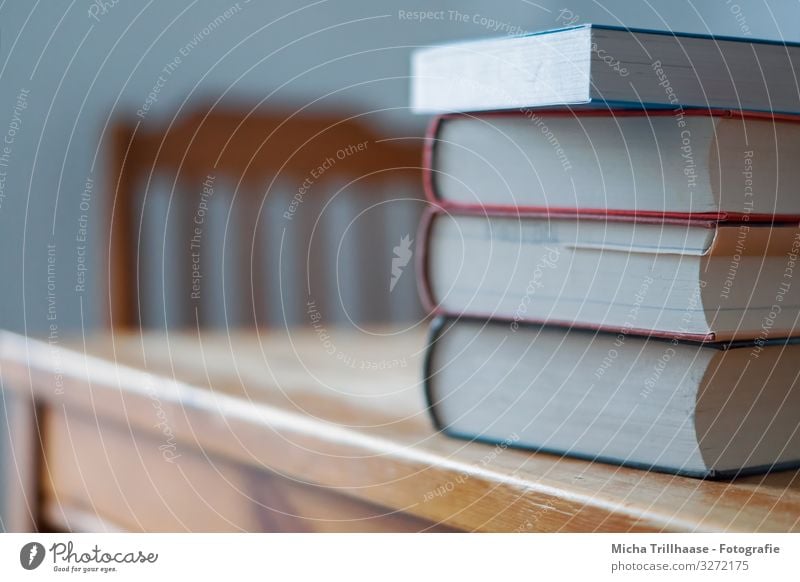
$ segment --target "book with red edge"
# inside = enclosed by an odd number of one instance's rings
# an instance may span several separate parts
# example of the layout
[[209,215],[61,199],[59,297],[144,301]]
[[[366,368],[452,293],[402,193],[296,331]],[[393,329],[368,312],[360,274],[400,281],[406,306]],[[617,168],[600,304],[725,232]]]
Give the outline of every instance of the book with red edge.
[[707,342],[742,340],[762,341],[800,335],[800,286],[791,281],[800,264],[800,227],[797,222],[765,223],[734,222],[718,220],[618,216],[490,213],[477,209],[450,211],[433,208],[424,213],[416,240],[421,242],[416,258],[420,296],[426,308],[436,314],[502,320],[511,324],[534,323]]
[[701,109],[643,110],[604,108],[582,109],[551,108],[524,111],[442,115],[432,119],[426,139],[423,166],[424,189],[429,202],[444,209],[560,216],[598,215],[637,218],[765,222],[800,220],[800,163],[800,115]]

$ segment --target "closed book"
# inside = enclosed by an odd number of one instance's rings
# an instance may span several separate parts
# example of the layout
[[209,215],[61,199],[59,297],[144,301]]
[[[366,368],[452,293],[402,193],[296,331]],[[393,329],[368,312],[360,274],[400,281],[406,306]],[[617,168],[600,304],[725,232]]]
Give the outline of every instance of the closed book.
[[755,114],[732,111],[682,110],[635,111],[614,109],[597,109],[582,111],[546,110],[531,112],[440,116],[432,122],[425,148],[425,186],[429,200],[443,208],[515,211],[522,213],[618,214],[631,216],[712,218],[718,220],[772,221],[777,218],[800,218],[800,163],[800,116]]
[[587,24],[519,36],[455,43],[416,50],[412,58],[412,108],[419,113],[500,110],[556,105],[612,104],[620,106],[727,108],[795,113],[800,112],[800,95],[795,81],[800,77],[800,46],[796,43],[745,38],[702,35]]
[[706,344],[596,332],[548,326],[523,325],[515,329],[507,323],[462,318],[435,321],[430,339],[425,377],[428,406],[436,427],[452,436],[592,460],[698,477],[719,478],[799,466],[800,462],[800,392],[796,362],[800,355],[800,345],[791,340]]
[[418,260],[421,294],[427,307],[437,313],[501,319],[516,325],[520,323],[544,323],[713,342],[727,340],[760,340],[800,335],[800,228],[797,223],[736,223],[711,221],[605,217],[497,214],[431,211],[424,216],[417,239],[423,241]]

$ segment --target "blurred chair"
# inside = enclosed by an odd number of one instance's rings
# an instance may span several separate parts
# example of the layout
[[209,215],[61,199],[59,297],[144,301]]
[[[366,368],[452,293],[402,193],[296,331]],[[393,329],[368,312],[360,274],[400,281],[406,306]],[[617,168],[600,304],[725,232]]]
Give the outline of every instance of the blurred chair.
[[282,110],[225,107],[201,107],[160,124],[137,118],[117,120],[112,129],[113,149],[110,183],[113,199],[109,237],[110,323],[115,328],[147,327],[289,325],[322,321],[322,325],[407,320],[420,316],[412,265],[390,290],[393,250],[407,234],[413,239],[422,205],[420,187],[421,139],[417,136],[394,136],[377,129],[367,118],[334,112],[300,113]]

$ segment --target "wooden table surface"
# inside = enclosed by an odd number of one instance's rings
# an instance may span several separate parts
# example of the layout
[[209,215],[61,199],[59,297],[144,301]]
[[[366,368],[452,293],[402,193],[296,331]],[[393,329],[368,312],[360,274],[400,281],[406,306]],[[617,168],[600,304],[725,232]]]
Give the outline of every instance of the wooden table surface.
[[[404,331],[379,330],[371,333],[331,329],[269,332],[100,335],[55,346],[6,332],[0,341],[0,367],[5,393],[14,395],[16,431],[34,428],[31,442],[18,437],[8,470],[19,474],[16,506],[22,516],[63,529],[370,531],[374,530],[563,531],[787,531],[800,529],[800,480],[796,471],[716,483],[450,439],[434,432],[426,414],[420,383],[424,331],[418,328]],[[41,449],[38,465],[26,468],[23,462],[32,449]]]

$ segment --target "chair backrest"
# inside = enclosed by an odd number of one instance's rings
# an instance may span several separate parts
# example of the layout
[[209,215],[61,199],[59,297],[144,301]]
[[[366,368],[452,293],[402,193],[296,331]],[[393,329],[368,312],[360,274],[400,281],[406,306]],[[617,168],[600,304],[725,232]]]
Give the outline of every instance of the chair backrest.
[[395,136],[382,133],[361,117],[327,112],[296,113],[269,109],[202,107],[162,125],[134,118],[117,120],[113,128],[111,229],[109,234],[110,324],[117,328],[164,325],[275,325],[319,321],[313,310],[324,313],[325,321],[389,321],[417,317],[421,311],[415,297],[412,265],[408,266],[407,282],[390,289],[393,250],[407,234],[413,237],[422,203],[420,169],[422,142],[419,136]]

